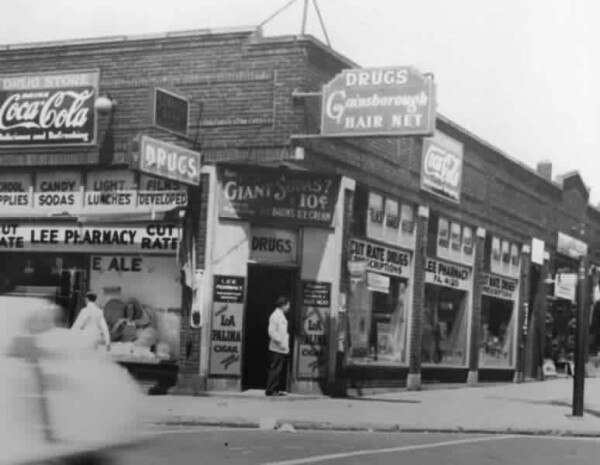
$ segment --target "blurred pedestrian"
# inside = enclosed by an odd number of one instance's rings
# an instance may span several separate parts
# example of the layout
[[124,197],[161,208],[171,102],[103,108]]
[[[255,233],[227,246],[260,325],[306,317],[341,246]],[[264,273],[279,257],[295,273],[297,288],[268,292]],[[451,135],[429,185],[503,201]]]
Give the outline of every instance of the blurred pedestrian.
[[97,296],[94,292],[88,292],[85,296],[86,305],[79,313],[72,327],[73,330],[83,331],[94,348],[98,348],[103,342],[107,350],[110,350],[110,343],[111,341],[108,326],[104,317],[104,311],[96,304]]
[[276,307],[269,319],[268,333],[270,338],[269,351],[270,362],[267,382],[265,394],[268,396],[281,396],[285,394],[279,390],[282,380],[282,374],[285,373],[284,367],[286,366],[287,359],[289,352],[289,344],[288,323],[285,314],[290,310],[290,300],[286,297],[279,297],[276,302]]

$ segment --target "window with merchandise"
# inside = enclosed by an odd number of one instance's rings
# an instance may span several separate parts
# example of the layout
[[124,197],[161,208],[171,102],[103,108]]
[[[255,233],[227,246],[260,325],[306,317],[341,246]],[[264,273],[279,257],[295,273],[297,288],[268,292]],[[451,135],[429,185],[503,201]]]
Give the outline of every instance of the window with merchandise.
[[179,352],[179,336],[181,309],[181,289],[178,267],[173,256],[130,255],[92,255],[90,261],[89,286],[98,296],[98,304],[103,310],[110,331],[111,343],[110,353],[116,360],[125,362],[156,363],[177,359]]
[[479,365],[484,368],[513,368],[516,363],[516,348],[519,282],[521,261],[520,252],[521,246],[515,243],[493,235],[488,235],[485,242],[484,259],[486,272],[482,275],[481,300],[481,313],[479,331]]
[[412,289],[413,253],[415,242],[414,207],[389,196],[358,186],[354,198],[354,218],[348,266],[351,284],[347,300],[347,350],[346,362],[350,365],[378,365],[399,366],[407,364],[408,327]]
[[474,253],[474,228],[432,212],[429,219],[427,257],[425,267],[425,300],[423,310],[422,345],[421,349],[423,364],[463,367],[467,362],[467,335],[472,307]]

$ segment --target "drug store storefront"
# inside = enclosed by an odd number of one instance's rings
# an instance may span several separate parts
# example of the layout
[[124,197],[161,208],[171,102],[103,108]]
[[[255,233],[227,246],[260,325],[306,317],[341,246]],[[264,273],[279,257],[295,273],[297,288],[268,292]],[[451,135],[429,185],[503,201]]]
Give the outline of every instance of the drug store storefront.
[[281,388],[294,392],[323,392],[328,377],[331,319],[339,304],[339,280],[341,265],[343,218],[342,185],[350,181],[333,174],[255,166],[221,165],[215,168],[214,213],[209,218],[209,238],[207,242],[207,266],[210,300],[206,314],[206,330],[202,350],[207,352],[208,390],[230,390],[265,389],[268,364],[268,321],[278,295],[291,298],[291,310],[287,316],[290,336],[290,354],[286,377]]
[[422,345],[421,352],[424,378],[457,380],[463,378],[467,368],[470,339],[471,316],[473,307],[473,272],[475,256],[474,227],[452,220],[436,212],[432,212],[429,221],[428,255],[425,266],[425,299],[422,311]]
[[180,272],[176,260],[180,231],[177,218],[167,220],[168,212],[187,204],[187,195],[180,185],[148,176],[142,176],[125,169],[105,169],[87,170],[70,168],[62,170],[14,170],[0,174],[0,201],[2,205],[0,224],[0,275],[4,284],[11,283],[20,294],[40,295],[54,299],[64,309],[62,324],[71,325],[83,304],[83,295],[88,289],[96,292],[111,332],[111,352],[117,360],[150,364],[176,360],[179,353],[179,324],[181,304]]
[[519,306],[521,259],[521,246],[515,243],[495,235],[488,235],[486,239],[485,256],[484,262],[486,271],[482,275],[480,322],[478,337],[479,351],[479,368],[481,372],[494,370],[496,374],[491,373],[487,376],[494,379],[501,375],[501,370],[512,372],[516,366]]
[[342,320],[345,329],[343,365],[343,376],[348,388],[371,386],[375,387],[404,380],[408,369],[408,346],[414,283],[414,252],[416,240],[415,213],[414,206],[395,197],[358,184],[354,196],[354,219],[350,233],[347,268],[350,280],[346,314]]

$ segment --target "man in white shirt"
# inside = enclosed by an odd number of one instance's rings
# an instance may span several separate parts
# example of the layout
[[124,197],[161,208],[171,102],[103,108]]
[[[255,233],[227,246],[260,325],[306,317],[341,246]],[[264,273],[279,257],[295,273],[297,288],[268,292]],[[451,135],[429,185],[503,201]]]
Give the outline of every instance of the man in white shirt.
[[97,298],[96,294],[92,292],[88,292],[85,297],[86,301],[86,305],[79,313],[72,327],[73,330],[84,331],[95,348],[96,348],[103,342],[107,350],[110,350],[110,335],[103,311],[96,303]]
[[268,333],[270,340],[269,349],[270,363],[266,388],[265,393],[268,396],[278,396],[285,395],[279,389],[282,374],[283,374],[289,352],[289,344],[288,323],[285,314],[290,310],[290,300],[285,297],[278,297],[276,304],[276,308],[272,313],[269,319]]

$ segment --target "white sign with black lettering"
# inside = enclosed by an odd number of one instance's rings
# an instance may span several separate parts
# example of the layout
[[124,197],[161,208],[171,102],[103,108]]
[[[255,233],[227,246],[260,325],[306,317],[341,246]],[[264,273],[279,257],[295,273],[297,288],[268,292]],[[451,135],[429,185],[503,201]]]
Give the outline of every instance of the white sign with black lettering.
[[469,291],[471,287],[472,275],[470,268],[452,264],[429,258],[428,258],[426,263],[425,274],[425,279],[426,283],[462,290]]
[[518,282],[515,280],[489,274],[483,274],[483,283],[481,293],[487,296],[506,300],[515,301],[517,297],[517,292]]
[[28,173],[5,172],[0,174],[0,208],[4,213],[25,208],[30,208],[32,203],[33,190],[32,181],[32,175]]
[[394,276],[411,277],[412,253],[404,250],[387,247],[371,242],[353,238],[350,241],[350,262],[360,262],[367,261],[366,270],[374,272]]
[[85,205],[87,210],[108,210],[112,212],[120,210],[130,210],[136,206],[136,186],[133,172],[122,170],[102,170],[100,171],[90,171],[87,175],[87,184],[85,194]]
[[367,286],[370,291],[382,293],[389,294],[390,286],[390,277],[376,273],[367,272]]
[[250,259],[258,262],[275,263],[296,263],[298,254],[298,235],[296,231],[281,229],[260,227],[256,227],[251,229],[250,245]]
[[122,226],[116,225],[104,225],[100,226],[67,224],[0,223],[0,251],[11,250],[36,251],[49,251],[60,250],[66,252],[82,252],[109,253],[118,252],[129,253],[134,252],[158,254],[160,253],[173,254],[177,251],[180,233],[178,226],[173,224],[161,224],[153,223]]
[[37,173],[34,197],[34,209],[48,209],[60,212],[70,212],[81,208],[83,204],[82,173],[77,171],[53,171]]

